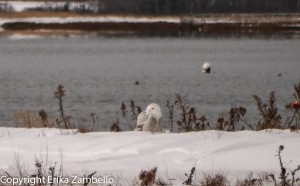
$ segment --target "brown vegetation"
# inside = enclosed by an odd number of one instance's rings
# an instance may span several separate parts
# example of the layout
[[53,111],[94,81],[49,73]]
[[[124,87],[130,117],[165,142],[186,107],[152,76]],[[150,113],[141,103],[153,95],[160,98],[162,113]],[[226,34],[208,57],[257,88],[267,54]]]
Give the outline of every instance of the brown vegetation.
[[38,114],[33,112],[28,111],[28,110],[23,109],[19,111],[14,114],[13,119],[15,126],[16,127],[35,128],[55,127],[55,123],[52,121],[49,122],[47,116],[46,112],[42,109],[43,110],[40,110]]
[[[136,123],[138,116],[142,111],[140,107],[135,104],[133,100],[130,100],[129,111],[128,110],[128,108],[124,102],[121,103],[120,111],[122,119],[123,118],[124,118],[130,130],[134,130],[134,127],[131,127],[136,125]],[[117,118],[117,121],[112,123],[111,130],[112,131],[120,132],[119,124],[119,120]],[[129,119],[127,115],[128,111],[129,112],[131,113],[131,121],[129,121]]]
[[[283,161],[282,152],[284,150],[284,146],[280,145],[277,152],[278,161],[279,161],[280,174],[278,175],[268,172],[259,172],[255,177],[251,171],[248,176],[244,178],[240,178],[235,181],[227,179],[227,174],[221,173],[207,173],[203,172],[202,174],[197,173],[195,167],[192,167],[189,174],[185,173],[186,180],[181,184],[185,185],[214,186],[228,186],[232,185],[239,186],[262,186],[266,185],[287,186],[298,186],[300,183],[299,170],[300,172],[300,165],[293,169],[288,169]],[[35,171],[29,172],[25,168],[20,158],[19,154],[15,154],[15,164],[12,171],[4,170],[0,172],[0,176],[6,175],[4,177],[11,178],[13,177],[18,178],[27,177],[27,176],[39,178],[46,177],[50,177],[48,185],[52,186],[55,185],[61,185],[54,182],[52,178],[65,177],[68,175],[64,175],[62,160],[63,156],[61,152],[59,164],[60,164],[58,171],[56,168],[57,162],[51,165],[48,164],[48,154],[46,153],[44,159],[42,156],[41,159],[36,158],[34,163]],[[157,166],[149,170],[141,170],[138,177],[138,181],[134,181],[129,185],[150,186],[159,186],[174,185],[170,182],[168,184],[158,177],[158,171]],[[91,178],[97,173],[95,171],[87,175],[85,173],[82,178]],[[86,186],[90,184],[90,179],[85,179],[82,185]],[[125,185],[122,183],[116,183],[116,185]],[[33,185],[39,186],[37,185],[44,185],[37,183]],[[198,175],[198,179],[196,179],[196,175]],[[177,179],[172,179],[173,182]]]
[[0,18],[10,19],[15,18],[28,18],[37,17],[52,18],[56,17],[58,18],[79,17],[104,18],[114,16],[122,18],[145,18],[149,19],[156,18],[172,18],[180,20],[178,23],[166,22],[108,22],[89,22],[55,23],[13,22],[3,23],[4,33],[15,32],[30,32],[33,34],[45,34],[45,31],[41,33],[41,30],[47,30],[48,34],[58,34],[64,31],[67,34],[92,32],[109,33],[147,33],[151,32],[160,33],[201,33],[244,32],[248,32],[253,33],[260,32],[264,33],[286,31],[295,31],[300,30],[299,23],[300,25],[299,15],[295,14],[218,14],[212,15],[206,14],[189,17],[167,16],[153,16],[119,15],[82,14],[71,12],[32,11],[27,11],[23,12],[0,12]]
[[272,129],[273,128],[278,129],[282,128],[281,125],[281,116],[278,112],[278,109],[275,104],[276,101],[275,92],[271,92],[269,96],[269,98],[268,103],[264,103],[258,96],[254,95],[253,96],[256,102],[258,111],[262,118],[259,120],[256,126],[256,130]]
[[[289,129],[292,131],[298,131],[300,127],[300,83],[294,86],[294,100],[289,103],[286,107],[291,113],[292,117],[287,116],[285,123],[282,123],[282,117],[278,111],[276,104],[276,97],[274,92],[271,92],[267,101],[265,102],[259,97],[257,95],[253,95],[259,114],[261,117],[255,125],[248,123],[243,119],[246,113],[246,109],[243,107],[231,107],[227,113],[221,113],[215,123],[211,124],[204,114],[198,115],[197,110],[193,107],[189,107],[187,99],[177,94],[176,95],[173,103],[168,100],[166,105],[169,115],[168,117],[169,121],[170,131],[185,132],[209,130],[231,131],[232,132],[236,131],[237,129],[244,130],[244,126],[238,126],[241,120],[250,130],[281,129]],[[31,112],[23,109],[19,111],[14,115],[13,119],[16,127],[24,127],[28,128],[39,127],[57,127],[61,129],[72,129],[77,128],[79,132],[83,133],[96,131],[99,127],[97,114],[93,113],[89,115],[90,119],[90,123],[83,123],[80,121],[76,124],[71,120],[71,116],[65,114],[63,103],[65,95],[65,91],[63,86],[59,85],[54,93],[54,97],[57,99],[59,115],[56,119],[49,118],[45,110],[41,109],[38,113]],[[137,120],[138,115],[142,112],[141,108],[132,100],[130,100],[127,106],[123,101],[120,107],[120,115],[124,120],[120,126],[119,117],[113,121],[109,131],[116,132],[120,132],[124,122],[126,124],[125,129],[133,130]],[[177,130],[173,127],[174,121],[177,125]]]
[[294,100],[287,104],[286,107],[291,113],[292,111],[292,117],[287,119],[285,125],[284,123],[284,127],[289,127],[291,131],[295,131],[299,129],[300,127],[300,83],[294,85],[294,92],[293,94]]
[[16,22],[11,23],[6,23],[2,26],[5,30],[9,31],[36,30],[72,30],[90,32],[113,32],[128,33],[133,32],[131,33],[138,32],[175,32],[182,31],[187,32],[191,30],[184,25],[182,27],[180,24],[176,23],[159,22],[151,23],[122,22],[120,23],[114,22],[83,22],[61,23],[44,23]]

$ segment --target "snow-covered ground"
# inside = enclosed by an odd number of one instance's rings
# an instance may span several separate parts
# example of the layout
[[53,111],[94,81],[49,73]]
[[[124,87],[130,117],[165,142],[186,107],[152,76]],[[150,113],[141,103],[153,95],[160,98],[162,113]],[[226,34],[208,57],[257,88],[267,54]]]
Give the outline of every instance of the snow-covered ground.
[[177,23],[181,22],[179,18],[172,18],[160,17],[156,18],[146,17],[116,16],[100,16],[94,17],[96,16],[92,17],[72,17],[62,18],[54,17],[56,18],[47,17],[43,17],[37,18],[39,17],[28,18],[24,18],[4,19],[0,19],[0,25],[1,25],[8,22],[23,22],[42,23],[63,23],[84,22],[133,22],[140,23],[147,22],[151,23],[158,22]]
[[[175,179],[171,181],[174,185],[180,185],[185,179],[184,173],[189,173],[192,167],[196,167],[196,174],[200,175],[204,172],[215,173],[221,172],[227,174],[232,181],[238,178],[243,178],[250,172],[257,173],[265,171],[279,175],[280,168],[278,158],[276,155],[279,146],[283,144],[285,148],[282,154],[284,166],[290,169],[296,168],[300,163],[300,134],[296,132],[292,133],[287,130],[283,131],[279,130],[265,131],[256,132],[252,131],[229,132],[213,131],[209,131],[185,133],[171,133],[155,134],[140,132],[123,132],[119,133],[103,132],[98,132],[82,134],[69,130],[63,132],[68,134],[63,135],[59,129],[44,129],[4,128],[0,128],[0,173],[6,171],[12,173],[16,166],[16,157],[19,157],[20,163],[30,175],[36,171],[34,165],[36,157],[48,165],[54,165],[57,161],[57,170],[61,161],[64,169],[64,175],[80,175],[89,174],[96,170],[99,175],[108,174],[119,180],[119,183],[129,183],[138,177],[139,173],[142,169],[147,170],[157,166],[158,168],[157,176],[164,180]],[[196,179],[200,179],[197,175]]]
[[[65,6],[66,4],[66,2],[51,1],[0,1],[1,4],[5,4],[9,7],[13,9],[11,10],[18,12],[25,11],[31,9],[41,8],[48,9],[54,9],[60,7],[60,8]],[[82,6],[92,9],[92,8],[88,2],[69,2],[69,9],[72,10]]]
[[7,4],[7,6],[11,7],[13,11],[17,11],[18,12],[23,11],[29,8],[35,8],[40,7],[46,4],[42,2],[36,2],[30,1],[26,2],[18,1],[12,1],[8,2],[4,1],[0,1],[0,3],[5,4]]

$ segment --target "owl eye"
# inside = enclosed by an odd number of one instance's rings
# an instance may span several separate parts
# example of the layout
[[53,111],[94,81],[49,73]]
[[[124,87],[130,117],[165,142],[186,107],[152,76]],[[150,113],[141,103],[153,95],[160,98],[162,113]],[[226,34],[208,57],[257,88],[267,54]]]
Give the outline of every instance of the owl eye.
[[150,108],[153,109],[154,109],[154,107]]

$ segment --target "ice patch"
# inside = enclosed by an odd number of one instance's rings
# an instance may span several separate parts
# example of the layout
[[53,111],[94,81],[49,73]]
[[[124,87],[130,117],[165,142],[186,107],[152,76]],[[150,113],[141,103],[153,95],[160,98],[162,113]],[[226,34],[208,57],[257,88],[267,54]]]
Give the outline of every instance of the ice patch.
[[12,34],[7,37],[11,40],[23,40],[36,39],[40,39],[44,37],[37,35],[19,34]]

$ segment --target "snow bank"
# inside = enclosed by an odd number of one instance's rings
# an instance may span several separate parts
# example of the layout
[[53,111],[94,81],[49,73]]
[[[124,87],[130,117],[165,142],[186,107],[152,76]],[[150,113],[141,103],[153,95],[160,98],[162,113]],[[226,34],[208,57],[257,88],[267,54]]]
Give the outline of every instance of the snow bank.
[[[24,11],[29,9],[42,8],[48,9],[52,8],[53,9],[59,7],[63,7],[66,3],[67,2],[63,2],[53,1],[54,2],[48,1],[0,1],[0,3],[5,4],[13,8],[14,11],[19,12]],[[89,3],[79,2],[81,3],[71,2],[69,4],[69,9],[72,10],[81,6],[89,7],[90,6]]]
[[184,178],[184,173],[188,173],[193,166],[196,166],[196,170],[199,174],[202,172],[212,172],[216,173],[220,171],[224,172],[234,178],[243,177],[251,171],[255,172],[265,171],[279,173],[279,163],[276,155],[279,145],[284,145],[285,148],[282,154],[286,166],[293,169],[300,164],[300,150],[299,146],[300,138],[300,134],[287,131],[274,130],[270,132],[263,131],[259,132],[248,131],[234,132],[206,131],[194,133],[176,133],[154,134],[139,132],[124,132],[118,133],[100,132],[81,134],[75,134],[74,131],[64,131],[70,133],[67,135],[62,135],[59,129],[34,129],[12,128],[0,128],[0,147],[1,151],[0,160],[0,170],[10,171],[15,165],[15,155],[19,155],[20,159],[25,165],[28,172],[34,172],[34,163],[36,157],[48,157],[49,166],[55,162],[60,162],[60,155],[63,154],[63,163],[65,174],[77,174],[79,175],[88,174],[94,171],[101,173],[108,173],[124,179],[131,180],[138,176],[141,169],[148,169],[158,166],[158,175],[164,178],[175,179],[175,183],[181,183]]
[[64,23],[85,22],[123,22],[142,23],[150,23],[161,22],[174,23],[178,23],[180,22],[179,18],[165,18],[161,17],[161,18],[140,17],[133,17],[127,16],[129,17],[123,16],[124,17],[116,16],[98,16],[96,17],[72,17],[62,18],[54,17],[56,18],[46,17],[42,17],[24,18],[4,19],[0,19],[0,23],[1,25],[8,22],[22,22],[43,23]]
[[6,3],[13,8],[13,10],[18,12],[23,11],[27,9],[40,7],[44,5],[46,4],[43,2],[37,2],[31,1],[33,2],[29,1],[25,2],[19,1],[12,1],[8,2],[4,1],[0,1],[0,3]]

